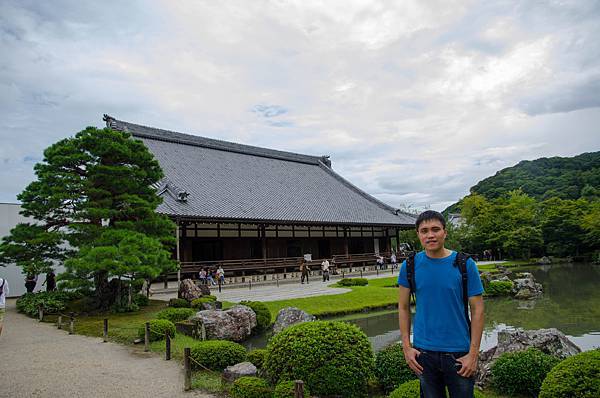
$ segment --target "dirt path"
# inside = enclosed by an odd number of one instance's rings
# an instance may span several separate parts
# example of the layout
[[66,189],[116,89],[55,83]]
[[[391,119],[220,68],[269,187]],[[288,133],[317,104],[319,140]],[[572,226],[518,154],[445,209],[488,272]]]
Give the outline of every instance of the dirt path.
[[112,343],[102,343],[101,339],[69,334],[49,324],[41,323],[17,313],[14,306],[15,300],[7,300],[7,312],[4,322],[4,330],[0,338],[0,397],[112,397],[160,397],[211,398],[213,395],[197,392],[183,393],[183,369],[178,361],[166,361],[155,354],[149,354],[137,349]]

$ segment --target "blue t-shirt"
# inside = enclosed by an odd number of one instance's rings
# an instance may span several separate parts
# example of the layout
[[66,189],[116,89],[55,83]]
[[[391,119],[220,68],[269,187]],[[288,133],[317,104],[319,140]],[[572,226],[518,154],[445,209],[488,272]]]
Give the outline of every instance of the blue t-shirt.
[[[426,350],[448,352],[464,352],[469,351],[470,339],[468,324],[465,318],[462,296],[462,280],[459,268],[453,265],[457,253],[453,251],[450,256],[443,258],[429,258],[423,250],[415,255],[415,277],[417,306],[413,330],[413,345]],[[484,291],[476,264],[470,258],[467,263],[468,291],[468,297],[481,295]],[[404,261],[401,266],[398,278],[399,285],[409,288],[407,276],[406,261]]]

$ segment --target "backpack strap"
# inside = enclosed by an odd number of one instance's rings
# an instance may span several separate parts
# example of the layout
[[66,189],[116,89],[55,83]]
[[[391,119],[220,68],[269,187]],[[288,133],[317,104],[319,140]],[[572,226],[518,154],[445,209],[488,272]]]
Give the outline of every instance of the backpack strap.
[[468,283],[467,262],[470,257],[470,255],[462,252],[458,252],[453,265],[459,269],[461,274],[462,284],[462,295],[464,310],[465,317],[469,328],[469,335],[471,331],[471,323],[469,315],[468,292]]
[[414,303],[416,303],[416,293],[415,270],[415,253],[411,253],[406,259],[407,274],[407,278],[409,285],[410,290],[410,294]]

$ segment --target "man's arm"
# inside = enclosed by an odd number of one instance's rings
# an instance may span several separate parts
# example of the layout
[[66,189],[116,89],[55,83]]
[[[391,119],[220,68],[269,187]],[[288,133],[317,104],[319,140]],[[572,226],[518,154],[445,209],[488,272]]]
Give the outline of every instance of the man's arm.
[[423,369],[416,359],[420,354],[418,350],[414,349],[411,345],[410,340],[410,327],[411,323],[410,304],[410,289],[400,285],[399,288],[399,300],[398,304],[399,316],[399,324],[403,349],[405,360],[411,369],[417,374],[421,374]]
[[483,297],[480,295],[469,297],[469,303],[471,315],[471,341],[469,351],[467,355],[458,359],[458,360],[463,365],[457,374],[464,377],[471,377],[476,372],[480,345],[484,324],[484,306]]

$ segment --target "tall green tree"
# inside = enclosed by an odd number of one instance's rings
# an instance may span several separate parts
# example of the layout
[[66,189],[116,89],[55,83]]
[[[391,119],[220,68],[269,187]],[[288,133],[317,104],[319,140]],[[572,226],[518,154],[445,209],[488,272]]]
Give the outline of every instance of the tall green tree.
[[[153,187],[164,176],[158,163],[141,141],[135,140],[126,132],[89,127],[72,137],[64,139],[52,145],[44,151],[44,160],[34,167],[37,178],[18,197],[22,204],[21,214],[36,219],[36,225],[21,224],[15,228],[0,249],[0,256],[7,258],[20,240],[19,235],[42,238],[47,234],[52,234],[52,250],[59,252],[65,257],[66,275],[61,275],[63,279],[82,279],[94,282],[98,307],[106,308],[114,302],[117,294],[109,282],[112,277],[141,278],[151,278],[174,268],[175,264],[171,259],[169,248],[175,243],[175,225],[165,216],[155,212],[161,201]],[[23,256],[33,258],[44,257],[22,245]],[[62,242],[68,243],[69,252],[60,249]]]

